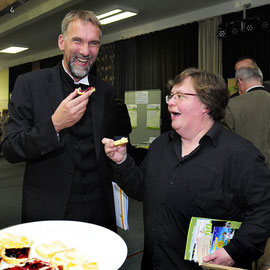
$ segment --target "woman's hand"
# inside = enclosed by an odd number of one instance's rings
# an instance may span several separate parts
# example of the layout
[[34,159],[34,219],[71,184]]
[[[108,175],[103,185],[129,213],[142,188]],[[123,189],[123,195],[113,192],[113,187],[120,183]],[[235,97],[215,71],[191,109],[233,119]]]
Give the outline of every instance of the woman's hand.
[[226,251],[224,248],[220,248],[222,249],[219,249],[215,252],[209,255],[204,257],[203,260],[206,263],[212,263],[220,265],[228,266],[232,266],[235,262],[234,261]]
[[126,154],[127,150],[126,148],[126,144],[117,146],[114,146],[114,140],[106,138],[104,138],[103,137],[102,142],[104,145],[104,149],[106,154],[110,159],[116,163],[122,163],[126,158]]

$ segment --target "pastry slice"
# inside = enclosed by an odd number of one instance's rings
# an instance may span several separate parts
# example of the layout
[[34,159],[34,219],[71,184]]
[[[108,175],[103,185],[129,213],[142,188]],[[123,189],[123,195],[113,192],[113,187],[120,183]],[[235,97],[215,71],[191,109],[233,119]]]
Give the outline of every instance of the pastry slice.
[[98,264],[95,262],[89,262],[88,258],[76,249],[72,248],[61,252],[56,253],[50,262],[56,268],[64,270],[99,270]]
[[60,252],[68,249],[68,247],[66,245],[59,241],[51,241],[53,242],[44,243],[39,245],[35,248],[36,254],[45,259],[50,259],[58,252]]
[[81,87],[80,87],[75,90],[77,90],[77,94],[79,95],[83,95],[85,93],[89,91],[94,92],[96,91],[95,87],[88,87],[87,89],[83,90],[82,91]]
[[17,265],[23,262],[29,258],[31,249],[31,246],[33,243],[32,239],[28,237],[19,235],[9,234],[11,233],[0,232],[0,255],[4,261],[8,263],[8,264],[12,264]]
[[7,268],[3,269],[6,270],[42,270],[62,270],[59,268],[55,268],[50,265],[50,263],[34,258],[32,259],[30,259],[19,265],[14,266]]
[[124,137],[121,138],[121,139],[114,141],[113,145],[114,143],[114,146],[118,146],[128,143],[128,138]]

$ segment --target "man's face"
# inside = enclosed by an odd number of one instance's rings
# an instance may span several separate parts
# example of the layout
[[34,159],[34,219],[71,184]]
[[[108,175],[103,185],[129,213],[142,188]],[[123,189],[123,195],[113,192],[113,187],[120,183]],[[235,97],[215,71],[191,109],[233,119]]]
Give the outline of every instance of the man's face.
[[60,35],[58,41],[59,48],[64,52],[64,65],[66,69],[73,77],[75,81],[77,81],[86,76],[89,72],[91,67],[95,61],[97,57],[99,51],[100,45],[100,31],[99,27],[90,22],[84,23],[82,20],[78,19],[77,20],[70,22],[65,36]]
[[236,72],[239,68],[246,67],[254,66],[254,62],[250,59],[245,59],[241,61],[240,61],[235,64],[235,70]]
[[[208,111],[203,103],[199,99],[193,85],[191,77],[187,77],[179,87],[179,85],[172,88],[171,94],[180,93],[184,94],[181,98],[177,94],[169,100],[168,105],[168,109],[171,116],[171,122],[172,120],[171,126],[179,135],[184,136],[191,136],[200,130],[202,124],[205,117],[209,118],[208,114],[206,117]],[[195,94],[193,95],[185,95],[184,93]]]

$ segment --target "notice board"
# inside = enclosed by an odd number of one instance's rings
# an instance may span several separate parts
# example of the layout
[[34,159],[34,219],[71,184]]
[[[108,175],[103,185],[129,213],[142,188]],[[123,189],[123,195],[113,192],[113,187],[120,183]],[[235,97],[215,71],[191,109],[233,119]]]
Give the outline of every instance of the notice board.
[[160,134],[161,104],[161,91],[158,89],[150,89],[152,90],[129,91],[125,91],[125,103],[127,106],[132,126],[132,132],[130,135],[130,140],[133,145],[144,143],[151,141],[153,138],[157,138]]

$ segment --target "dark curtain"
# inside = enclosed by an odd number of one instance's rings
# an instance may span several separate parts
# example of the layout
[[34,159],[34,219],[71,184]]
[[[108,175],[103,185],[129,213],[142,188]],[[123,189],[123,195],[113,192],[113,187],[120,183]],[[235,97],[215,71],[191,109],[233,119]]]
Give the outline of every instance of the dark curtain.
[[16,66],[9,68],[9,93],[12,93],[15,83],[16,80],[19,75],[24,73],[32,71],[32,63],[28,63],[24,64]]
[[111,44],[103,45],[100,49],[99,54],[96,61],[97,72],[97,76],[108,83],[114,86],[115,76],[115,44],[113,43]]
[[167,104],[165,102],[165,97],[168,93],[167,88],[167,83],[169,79],[173,78],[187,68],[192,66],[197,67],[198,63],[198,22],[164,30],[136,37],[136,44],[137,90],[161,89],[161,132],[171,129],[171,123],[167,108]]
[[[255,58],[264,75],[264,80],[270,80],[270,49],[270,30],[265,30],[260,26],[258,20],[258,24],[254,26],[256,27],[254,32],[242,32],[239,34],[234,36],[230,35],[222,41],[223,69],[223,76],[225,79],[229,78],[233,78],[235,74],[234,66],[237,59],[243,56],[250,56]],[[251,9],[247,9],[246,14],[246,18],[253,18],[257,17],[262,18],[270,18],[270,5],[260,7]],[[235,13],[229,14],[222,16],[222,22],[225,23],[240,21],[243,19],[243,12],[239,12]]]
[[136,61],[136,42],[135,38],[131,39],[120,41],[115,42],[115,85],[116,97],[120,99],[124,100],[124,92],[126,91],[137,90],[137,86],[136,66],[137,62]]
[[50,68],[55,66],[56,65],[60,62],[62,61],[63,57],[62,53],[61,55],[59,55],[52,57],[40,60],[40,69],[46,68]]

